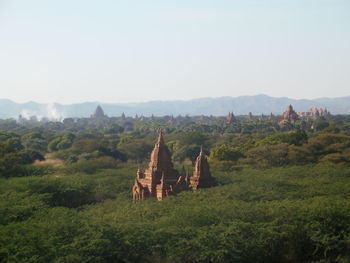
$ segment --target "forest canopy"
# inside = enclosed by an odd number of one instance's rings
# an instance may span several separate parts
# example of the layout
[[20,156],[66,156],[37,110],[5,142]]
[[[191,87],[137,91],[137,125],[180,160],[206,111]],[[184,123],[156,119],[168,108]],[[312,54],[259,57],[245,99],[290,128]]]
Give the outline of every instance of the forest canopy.
[[[350,262],[350,116],[333,116],[281,125],[277,120],[273,120],[236,116],[238,122],[228,123],[222,117],[175,117],[166,116],[149,118],[144,120],[129,117],[121,118],[81,119],[59,122],[31,122],[19,123],[13,120],[0,120],[0,262],[206,262]],[[208,157],[212,175],[218,183],[216,187],[185,192],[166,198],[160,202],[153,199],[132,203],[131,189],[138,167],[146,168],[159,130],[163,129],[168,147],[178,170],[184,169],[191,174],[193,170],[193,163],[201,147]]]

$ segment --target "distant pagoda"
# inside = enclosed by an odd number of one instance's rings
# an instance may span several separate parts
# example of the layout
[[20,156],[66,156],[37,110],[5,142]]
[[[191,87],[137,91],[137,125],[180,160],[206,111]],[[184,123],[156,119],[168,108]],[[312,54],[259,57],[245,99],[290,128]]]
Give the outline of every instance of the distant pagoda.
[[91,118],[103,118],[107,116],[105,115],[103,110],[101,106],[99,105],[98,105],[93,115],[91,115]]
[[229,124],[235,123],[237,121],[233,112],[229,112],[228,116],[226,118],[226,123]]
[[162,130],[151,154],[151,160],[147,168],[144,172],[139,169],[136,174],[135,182],[132,190],[133,200],[135,201],[142,200],[146,198],[154,197],[161,201],[165,197],[176,194],[182,191],[191,190],[196,190],[199,188],[204,188],[214,186],[216,185],[215,181],[211,176],[209,166],[207,159],[202,150],[196,160],[194,175],[190,177],[184,172],[180,173],[174,168],[170,152],[164,141]]

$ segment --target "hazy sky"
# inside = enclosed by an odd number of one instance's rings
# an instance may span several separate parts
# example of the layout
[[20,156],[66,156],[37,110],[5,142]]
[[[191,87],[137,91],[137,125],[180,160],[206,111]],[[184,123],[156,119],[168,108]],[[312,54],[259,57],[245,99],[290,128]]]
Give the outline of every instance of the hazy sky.
[[202,97],[235,96],[261,94],[299,98],[333,97],[350,95],[350,0],[147,0],[0,0],[0,98],[7,98],[20,102],[28,101],[69,103],[86,101],[119,102],[144,101],[162,99],[188,99]]

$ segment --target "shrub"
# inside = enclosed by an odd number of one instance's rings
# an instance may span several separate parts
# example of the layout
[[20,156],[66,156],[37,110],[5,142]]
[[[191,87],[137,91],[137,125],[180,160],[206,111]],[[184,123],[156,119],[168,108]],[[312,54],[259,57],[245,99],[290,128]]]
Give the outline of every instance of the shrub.
[[38,176],[51,175],[53,174],[58,170],[55,168],[51,165],[24,165],[26,166],[22,166],[21,172],[22,176]]
[[320,160],[320,164],[327,165],[337,165],[350,166],[350,161],[349,156],[344,155],[346,154],[338,153],[332,153],[334,154],[329,154],[325,156]]
[[230,161],[234,162],[243,157],[243,155],[236,147],[232,147],[225,145],[220,145],[222,146],[218,146],[211,150],[210,157],[210,159],[212,159],[220,161]]
[[280,144],[278,145],[272,145],[260,146],[252,149],[246,152],[247,158],[242,160],[243,163],[249,164],[255,166],[253,167],[262,168],[277,167],[284,166],[288,164],[288,144]]
[[119,164],[119,162],[118,161],[111,157],[99,157],[99,158],[87,160],[81,159],[75,163],[70,164],[68,165],[63,169],[65,173],[69,174],[74,173],[79,173],[81,172],[91,174],[95,173],[98,169],[108,169],[117,168]]
[[222,171],[226,172],[237,171],[243,169],[239,166],[237,166],[237,162],[229,161],[219,161],[210,159],[210,169],[213,171]]

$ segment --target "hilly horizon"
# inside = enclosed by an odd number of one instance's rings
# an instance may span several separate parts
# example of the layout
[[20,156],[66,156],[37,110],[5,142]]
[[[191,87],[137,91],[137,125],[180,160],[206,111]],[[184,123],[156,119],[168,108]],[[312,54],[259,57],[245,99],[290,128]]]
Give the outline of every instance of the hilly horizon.
[[326,108],[333,114],[350,114],[350,96],[334,98],[302,99],[294,99],[286,97],[273,97],[261,94],[259,95],[232,97],[228,96],[213,98],[199,98],[188,100],[171,100],[167,101],[157,100],[145,102],[117,103],[86,102],[71,104],[64,104],[56,103],[50,104],[33,102],[17,103],[8,99],[0,99],[0,119],[16,118],[20,115],[27,118],[31,116],[44,117],[51,119],[61,119],[71,117],[89,117],[95,110],[98,105],[102,107],[106,115],[110,117],[119,116],[124,113],[128,116],[141,115],[148,116],[153,115],[157,116],[170,115],[206,115],[223,116],[230,112],[234,112],[235,115],[244,115],[251,112],[255,115],[266,114],[281,114],[290,103],[296,111],[306,111],[313,107],[322,108]]

